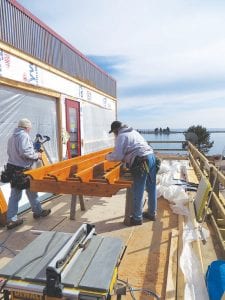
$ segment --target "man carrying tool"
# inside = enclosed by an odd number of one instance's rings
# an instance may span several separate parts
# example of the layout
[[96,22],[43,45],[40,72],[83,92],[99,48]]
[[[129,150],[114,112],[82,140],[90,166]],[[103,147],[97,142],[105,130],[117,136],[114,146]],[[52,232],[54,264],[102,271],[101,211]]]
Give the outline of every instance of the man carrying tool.
[[[7,169],[11,170],[12,176],[19,172],[26,170],[31,168],[32,164],[39,159],[41,159],[41,153],[34,150],[33,144],[29,135],[32,125],[29,119],[21,119],[18,124],[18,127],[14,131],[8,142],[7,150],[8,158]],[[11,181],[11,193],[9,198],[7,216],[7,228],[11,229],[22,224],[24,219],[17,217],[18,209],[18,204],[22,196],[22,190],[16,185],[16,181],[13,185]],[[41,217],[45,217],[51,213],[51,209],[42,209],[40,202],[38,200],[38,194],[35,192],[31,192],[27,187],[26,193],[30,203],[33,213],[33,217],[36,219]]]
[[[119,121],[114,121],[111,125],[111,129],[108,133],[115,133],[115,147],[112,153],[107,154],[106,159],[110,161],[124,161],[130,169],[133,175],[133,214],[130,220],[130,225],[141,225],[144,218],[154,221],[156,220],[157,205],[156,188],[156,159],[152,149],[144,139],[137,131],[126,125],[124,125]],[[148,193],[148,212],[142,212],[143,208],[143,197],[145,186]]]

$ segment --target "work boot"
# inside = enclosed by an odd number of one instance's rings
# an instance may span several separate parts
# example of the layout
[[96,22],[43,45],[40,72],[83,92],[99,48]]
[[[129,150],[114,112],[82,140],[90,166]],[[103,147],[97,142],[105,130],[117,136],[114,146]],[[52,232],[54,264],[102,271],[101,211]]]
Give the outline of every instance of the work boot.
[[156,215],[154,214],[155,215],[151,215],[147,212],[143,212],[142,216],[144,216],[142,217],[151,221],[155,221],[156,219]]
[[12,221],[12,220],[8,222],[7,223],[7,229],[12,229],[22,224],[23,224],[23,219],[22,218],[18,218],[16,221]]
[[44,217],[48,216],[51,212],[51,209],[43,209],[41,213],[39,214],[33,213],[33,218],[36,219],[43,217]]
[[133,226],[142,225],[143,221],[141,220],[137,220],[132,217],[130,219],[130,225],[128,226]]

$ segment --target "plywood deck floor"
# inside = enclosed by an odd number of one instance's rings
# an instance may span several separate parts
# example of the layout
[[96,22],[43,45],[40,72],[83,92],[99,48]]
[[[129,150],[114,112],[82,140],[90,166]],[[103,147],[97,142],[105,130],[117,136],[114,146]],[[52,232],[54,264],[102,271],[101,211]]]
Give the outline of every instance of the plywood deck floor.
[[[167,200],[160,198],[158,201],[158,216],[156,222],[144,221],[143,225],[139,226],[128,227],[123,224],[125,207],[126,190],[121,190],[118,194],[110,198],[84,197],[86,207],[86,211],[81,211],[79,205],[77,205],[76,220],[70,220],[70,202],[71,196],[67,195],[58,196],[43,204],[44,208],[51,208],[52,214],[46,218],[35,220],[32,216],[31,210],[23,214],[25,221],[23,225],[12,230],[8,230],[4,227],[0,229],[0,265],[1,267],[8,263],[11,259],[29,243],[36,238],[35,230],[40,231],[49,231],[74,232],[84,223],[90,223],[95,225],[97,234],[105,236],[113,236],[121,238],[126,246],[126,250],[119,268],[119,279],[129,282],[132,287],[151,290],[158,294],[161,299],[166,299],[166,289],[169,259],[171,259],[170,248],[171,234],[172,230],[178,230],[178,215],[172,213]],[[135,292],[135,297],[142,300],[155,298],[147,296],[143,293]],[[128,293],[125,299],[132,299]],[[169,299],[176,299],[172,297]]]

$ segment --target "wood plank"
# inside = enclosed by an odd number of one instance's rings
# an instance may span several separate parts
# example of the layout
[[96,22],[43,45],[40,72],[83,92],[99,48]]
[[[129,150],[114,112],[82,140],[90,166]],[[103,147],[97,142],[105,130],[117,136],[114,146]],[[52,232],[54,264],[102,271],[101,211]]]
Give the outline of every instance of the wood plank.
[[130,186],[129,184],[112,184],[114,185],[98,182],[93,182],[85,183],[73,181],[68,181],[62,182],[58,181],[38,180],[31,180],[30,183],[30,187],[31,191],[48,192],[55,194],[72,194],[79,195],[98,196],[103,197],[101,196],[110,197],[115,194],[121,189],[126,188]]
[[4,195],[0,187],[0,224],[4,226],[5,224],[6,226],[7,216],[7,210],[8,208],[7,203],[5,199]]
[[93,156],[94,155],[106,154],[112,151],[112,148],[108,148],[97,152],[91,153],[81,156],[76,157],[71,159],[66,160],[46,166],[45,166],[32,170],[27,171],[24,173],[30,176],[34,179],[39,179],[51,172],[61,168],[68,167],[80,162]]
[[168,261],[167,281],[166,286],[166,299],[175,300],[176,298],[176,290],[177,286],[176,286],[178,266],[178,231],[173,229],[170,235],[170,245]]
[[[118,165],[118,162],[113,162],[105,161],[105,153],[104,153],[100,155],[96,155],[94,152],[92,157],[87,158],[83,156],[81,160],[75,164],[66,166],[60,166],[57,164],[54,169],[54,170],[49,171],[44,177],[45,178],[51,178],[57,180],[67,180],[69,176],[70,177],[76,176],[77,177],[85,176],[86,173],[88,178],[88,172],[90,175],[90,170],[86,171],[87,169],[94,168],[93,173],[94,174],[98,173],[96,171],[97,168],[102,169],[101,172],[104,173],[104,171],[117,165]],[[77,174],[77,173],[81,173],[79,172],[83,172],[82,175]],[[102,167],[103,168],[99,168],[101,163]],[[86,178],[85,182],[89,181]]]
[[113,184],[114,184],[114,182],[119,180],[120,176],[121,168],[121,164],[120,164],[114,168],[106,173],[106,174],[102,177],[108,181],[108,183]]
[[58,168],[56,165],[56,169],[51,171],[52,172],[48,172],[48,176],[51,176],[56,178],[56,180],[65,180],[69,177],[72,177],[76,175],[76,173],[84,171],[89,168],[94,166],[94,165],[103,161],[105,157],[105,154],[97,155],[96,156],[94,152],[91,158],[90,156],[88,159],[84,157],[80,161],[73,164],[62,168]]
[[41,192],[50,192],[56,194],[64,194],[98,196],[111,196],[118,192],[120,189],[129,187],[133,184],[130,180],[126,182],[125,177],[120,181],[122,162],[110,162],[105,159],[105,155],[109,152],[110,148],[105,150],[96,152],[90,154],[54,164],[34,170],[27,171],[26,173],[31,177],[30,182],[31,190]]
[[179,265],[179,260],[182,252],[183,246],[183,238],[182,240],[184,221],[184,216],[180,215],[178,217],[178,230],[179,234],[178,241],[178,261],[177,280],[177,284],[176,299],[179,300],[183,300],[184,298],[184,287],[185,289],[184,275]]
[[212,199],[211,201],[213,202],[213,206],[211,207],[212,211],[212,214],[213,212],[214,216],[216,216],[219,214],[212,208],[214,208],[214,204],[219,213],[220,219],[223,219],[225,222],[225,209],[220,200],[218,196],[213,192],[212,195]]
[[71,166],[68,166],[54,170],[55,171],[48,172],[47,176],[50,177],[54,178],[56,180],[66,180],[69,176],[70,178],[70,174],[73,174],[75,172],[76,168],[74,165],[69,165]]
[[210,215],[209,218],[217,237],[217,239],[221,247],[221,248],[225,254],[225,242],[220,232],[219,228],[213,215]]
[[[95,165],[100,163],[104,161],[105,159],[105,155],[104,153],[100,155],[94,155],[94,156],[82,161],[80,161],[80,162],[76,164],[76,168],[75,173],[79,172],[90,167],[94,167]],[[72,177],[72,174],[71,175]]]
[[86,169],[79,172],[74,175],[75,177],[80,179],[81,182],[89,182],[92,178],[93,180],[93,171],[94,173],[93,167],[90,167]]
[[0,187],[0,212],[1,214],[5,214],[7,211],[7,204],[3,193]]
[[104,160],[102,163],[102,161],[99,163],[95,165],[91,165],[91,167],[89,167],[81,171],[74,174],[75,178],[81,178],[79,179],[83,182],[88,182],[91,180],[96,179],[96,177],[101,176],[103,176],[104,172],[121,164],[120,162],[112,162]]

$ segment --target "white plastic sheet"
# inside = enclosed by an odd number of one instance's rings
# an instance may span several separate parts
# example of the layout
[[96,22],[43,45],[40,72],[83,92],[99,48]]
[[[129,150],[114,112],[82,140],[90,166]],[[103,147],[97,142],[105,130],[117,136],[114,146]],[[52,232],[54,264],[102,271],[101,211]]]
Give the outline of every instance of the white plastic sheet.
[[201,239],[200,229],[202,230],[204,238],[207,239],[209,235],[208,230],[199,226],[197,228],[191,223],[189,215],[190,215],[189,210],[186,205],[188,203],[189,199],[188,195],[183,187],[175,184],[175,179],[178,179],[181,172],[184,173],[186,167],[185,162],[173,162],[163,161],[161,165],[160,170],[157,176],[157,195],[158,197],[162,196],[169,201],[172,211],[177,214],[185,215],[187,220],[183,232],[183,246],[182,253],[180,259],[180,266],[185,278],[185,283],[184,300],[209,300],[205,282],[200,263],[192,248],[191,243],[196,240]]
[[173,162],[163,161],[161,165],[159,175],[157,175],[157,195],[158,197],[162,196],[169,201],[172,211],[177,214],[186,215],[188,214],[188,211],[185,205],[188,201],[188,196],[183,187],[174,184],[174,178],[178,178],[178,174],[180,173],[180,168],[184,166],[182,164],[177,162]]
[[[192,248],[191,242],[198,240],[201,240],[202,237],[200,233],[199,227],[194,227],[189,218],[184,227],[183,234],[183,247],[182,252],[180,258],[180,266],[185,278],[186,283],[185,287],[184,296],[184,300],[208,300],[208,294],[203,273],[202,272],[200,263]],[[208,238],[209,232],[204,228],[202,228],[205,238]]]
[[34,140],[37,133],[48,136],[52,139],[44,144],[46,149],[53,162],[58,161],[58,141],[57,131],[56,100],[53,98],[20,90],[0,85],[0,141],[1,145],[0,168],[1,170],[7,161],[7,142],[13,131],[17,126],[19,119],[23,118],[27,118],[31,120],[32,124],[31,137]]
[[180,266],[184,275],[186,283],[185,287],[184,296],[184,300],[209,300],[207,291],[203,274],[202,275],[200,264],[198,259],[194,253],[190,243],[186,240],[183,245],[183,250],[180,259]]
[[111,123],[115,120],[115,111],[103,108],[99,106],[88,103],[84,103],[82,110],[83,116],[84,116],[83,121],[83,141],[84,153],[95,152],[105,148],[114,147],[114,142],[113,135],[110,136],[108,132],[109,132]]

